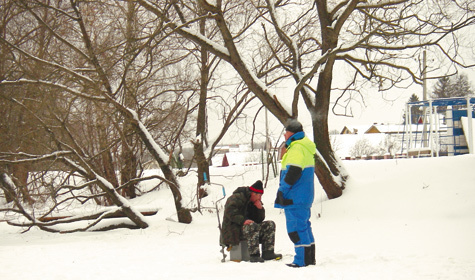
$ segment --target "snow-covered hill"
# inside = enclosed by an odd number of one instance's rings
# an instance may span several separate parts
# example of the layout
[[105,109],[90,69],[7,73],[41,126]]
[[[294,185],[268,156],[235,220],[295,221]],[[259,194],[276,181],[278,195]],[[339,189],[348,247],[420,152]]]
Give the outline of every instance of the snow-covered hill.
[[[300,269],[289,268],[284,264],[292,262],[293,246],[286,233],[284,214],[272,207],[278,183],[277,179],[269,180],[263,198],[268,218],[277,222],[276,251],[284,255],[283,260],[258,264],[229,262],[221,263],[218,242],[217,216],[213,209],[215,201],[223,196],[220,185],[209,186],[210,195],[203,200],[204,211],[193,215],[193,223],[188,225],[176,223],[170,190],[164,189],[133,200],[135,205],[159,208],[158,214],[148,218],[151,225],[147,230],[120,230],[98,233],[52,234],[33,229],[23,234],[16,228],[0,222],[0,279],[227,279],[365,279],[415,279],[475,279],[475,155],[465,155],[456,157],[367,161],[346,161],[345,165],[351,177],[343,196],[329,201],[318,185],[312,220],[317,248],[317,265]],[[223,168],[212,168],[211,181],[224,185],[228,195],[237,187],[251,184],[262,176],[260,166],[235,166]],[[196,180],[191,176],[183,179],[185,201],[191,200]]]

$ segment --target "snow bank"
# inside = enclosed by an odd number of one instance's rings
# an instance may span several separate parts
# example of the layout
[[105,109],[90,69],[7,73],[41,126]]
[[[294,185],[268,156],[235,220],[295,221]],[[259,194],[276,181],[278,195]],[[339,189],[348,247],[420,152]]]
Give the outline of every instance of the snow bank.
[[[270,179],[263,197],[267,218],[277,222],[276,251],[285,255],[281,261],[272,261],[261,264],[221,262],[216,213],[213,204],[223,196],[220,183],[224,186],[228,197],[236,187],[251,184],[262,176],[260,166],[238,166],[222,168],[211,168],[211,182],[216,183],[209,186],[210,195],[202,201],[205,207],[202,213],[193,213],[193,222],[188,225],[176,223],[171,192],[165,188],[131,201],[131,205],[161,209],[156,216],[147,217],[150,227],[145,230],[116,230],[111,232],[62,234],[45,233],[34,228],[22,235],[19,229],[0,222],[0,248],[1,278],[5,280],[22,279],[241,279],[352,279],[412,279],[416,280],[451,279],[475,279],[475,191],[474,154],[454,157],[345,162],[345,166],[351,177],[343,196],[334,200],[328,200],[318,185],[311,219],[316,239],[318,265],[299,269],[290,268],[284,265],[293,259],[293,245],[286,234],[284,214],[272,207],[279,179]],[[191,201],[196,183],[195,175],[182,178],[184,201]]]

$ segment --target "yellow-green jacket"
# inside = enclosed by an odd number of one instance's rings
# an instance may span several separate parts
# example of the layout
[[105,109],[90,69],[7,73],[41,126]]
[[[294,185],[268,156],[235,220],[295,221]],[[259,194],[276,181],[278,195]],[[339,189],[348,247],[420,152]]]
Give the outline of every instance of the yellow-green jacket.
[[310,208],[314,199],[314,175],[316,146],[312,141],[305,136],[304,132],[298,132],[291,136],[287,141],[287,151],[283,157],[281,164],[280,182],[276,200],[274,206],[277,208]]

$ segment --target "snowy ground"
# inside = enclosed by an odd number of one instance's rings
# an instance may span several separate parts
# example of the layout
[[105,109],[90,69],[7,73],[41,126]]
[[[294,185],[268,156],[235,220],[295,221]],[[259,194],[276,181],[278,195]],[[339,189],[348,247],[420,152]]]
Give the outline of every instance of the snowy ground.
[[[52,234],[33,229],[23,234],[16,228],[0,222],[0,278],[4,280],[15,279],[302,279],[387,279],[475,279],[475,155],[446,158],[409,159],[370,161],[346,161],[345,165],[352,178],[342,197],[329,201],[321,191],[317,192],[312,219],[317,249],[317,265],[300,269],[289,268],[285,264],[293,261],[293,247],[286,233],[283,213],[272,207],[277,185],[277,179],[270,180],[263,198],[268,218],[277,222],[276,251],[284,255],[283,260],[257,264],[228,262],[222,263],[219,251],[216,213],[210,211],[216,200],[222,196],[221,187],[215,184],[210,187],[211,194],[203,203],[210,208],[194,215],[192,224],[187,225],[174,222],[175,217],[170,191],[165,189],[132,201],[136,205],[161,208],[158,214],[147,218],[151,226],[145,230],[119,230],[97,233]],[[259,166],[214,168],[211,175],[212,181],[225,184],[228,195],[238,186],[251,184],[262,176]],[[194,186],[194,178],[183,179],[185,185]],[[185,199],[189,199],[193,192],[184,190]]]

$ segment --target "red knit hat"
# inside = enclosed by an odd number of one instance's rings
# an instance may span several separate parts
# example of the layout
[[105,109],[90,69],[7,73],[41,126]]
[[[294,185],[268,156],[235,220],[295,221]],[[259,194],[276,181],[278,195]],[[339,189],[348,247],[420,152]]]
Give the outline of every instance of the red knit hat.
[[262,181],[259,180],[257,181],[248,188],[253,192],[261,194],[263,194],[264,190],[263,189],[263,185]]

